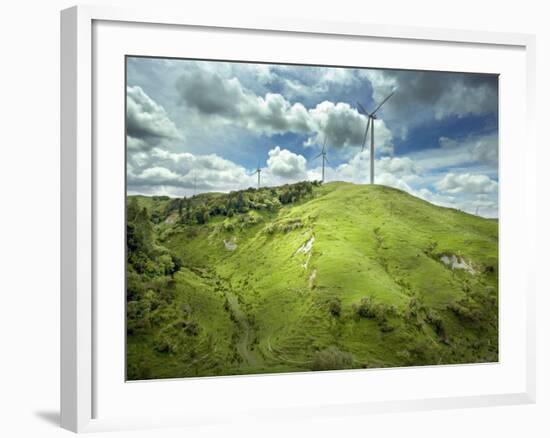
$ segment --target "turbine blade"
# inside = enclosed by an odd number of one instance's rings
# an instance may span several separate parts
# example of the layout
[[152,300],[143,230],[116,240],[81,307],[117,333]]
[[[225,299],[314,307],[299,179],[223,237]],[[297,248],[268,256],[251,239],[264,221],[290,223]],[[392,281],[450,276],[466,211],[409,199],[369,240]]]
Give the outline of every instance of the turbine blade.
[[323,147],[322,151],[325,152],[326,145],[327,141],[327,137],[325,136]]
[[357,105],[360,113],[365,114],[363,115],[369,116],[369,114],[368,112],[363,105],[359,102],[357,102]]
[[367,140],[368,133],[372,118],[370,117],[369,116],[363,140],[362,145],[361,151],[363,151],[365,147],[366,140]]
[[326,163],[330,164],[330,162],[326,156],[325,154],[325,159]]
[[392,91],[376,108],[372,113],[371,115],[374,115],[382,106],[382,105],[386,102],[392,97],[395,92],[396,91]]
[[316,156],[312,159],[314,160],[318,158],[324,154],[322,152],[320,153]]

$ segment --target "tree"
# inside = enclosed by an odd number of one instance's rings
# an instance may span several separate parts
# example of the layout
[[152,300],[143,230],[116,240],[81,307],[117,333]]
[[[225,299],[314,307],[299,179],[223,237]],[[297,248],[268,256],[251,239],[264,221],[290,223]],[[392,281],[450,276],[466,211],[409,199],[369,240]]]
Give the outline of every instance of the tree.
[[237,211],[242,213],[243,212],[245,211],[245,206],[244,195],[242,191],[238,193],[238,194],[236,202],[236,207]]
[[208,222],[210,218],[210,215],[207,209],[203,206],[202,206],[195,211],[195,218],[198,224],[204,224]]

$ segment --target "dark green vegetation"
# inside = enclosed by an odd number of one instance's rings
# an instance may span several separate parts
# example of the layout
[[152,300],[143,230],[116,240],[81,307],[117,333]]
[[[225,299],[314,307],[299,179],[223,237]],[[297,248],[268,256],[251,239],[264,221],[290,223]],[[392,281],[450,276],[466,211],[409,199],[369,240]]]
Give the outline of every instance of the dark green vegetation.
[[285,187],[254,189],[226,194],[201,194],[189,199],[134,196],[128,197],[127,379],[139,379],[438,364],[487,362],[498,361],[498,222],[435,206],[391,187],[336,183],[301,183]]

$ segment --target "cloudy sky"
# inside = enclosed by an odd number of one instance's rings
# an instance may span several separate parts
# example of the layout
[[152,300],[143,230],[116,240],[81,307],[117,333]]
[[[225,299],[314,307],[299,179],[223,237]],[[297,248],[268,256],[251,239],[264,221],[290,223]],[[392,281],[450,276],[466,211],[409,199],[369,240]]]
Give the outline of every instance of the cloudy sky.
[[315,159],[327,138],[329,166],[326,170],[326,181],[369,182],[369,147],[361,150],[367,118],[357,110],[357,100],[370,111],[391,92],[396,92],[381,109],[375,122],[375,182],[399,188],[438,205],[450,206],[489,217],[498,216],[498,78],[492,75],[238,63],[129,57],[127,63],[127,171],[128,193],[186,196],[207,191],[227,191],[256,186],[258,177],[251,175],[258,165],[262,168],[262,185],[276,185],[308,179],[321,179],[321,161]]

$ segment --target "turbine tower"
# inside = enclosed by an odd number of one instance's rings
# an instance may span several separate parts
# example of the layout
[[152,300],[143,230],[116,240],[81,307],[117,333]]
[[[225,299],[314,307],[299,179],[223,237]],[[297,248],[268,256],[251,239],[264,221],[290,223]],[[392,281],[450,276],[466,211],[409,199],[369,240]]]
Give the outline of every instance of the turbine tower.
[[368,117],[366,128],[362,145],[362,151],[364,150],[370,126],[371,131],[370,158],[370,184],[374,184],[374,120],[377,119],[376,114],[383,104],[387,102],[393,95],[395,91],[394,89],[375,109],[370,114],[361,103],[357,102],[358,107],[360,112]]
[[250,176],[256,174],[257,174],[258,182],[257,181],[258,189],[260,188],[260,178],[262,170],[260,167],[260,160],[258,160],[258,162],[257,169],[253,172],[249,174]]
[[325,140],[323,146],[322,152],[315,157],[313,158],[316,159],[322,156],[322,183],[324,183],[325,179],[325,162],[329,163],[327,156],[327,152],[326,147],[327,139],[325,136]]

